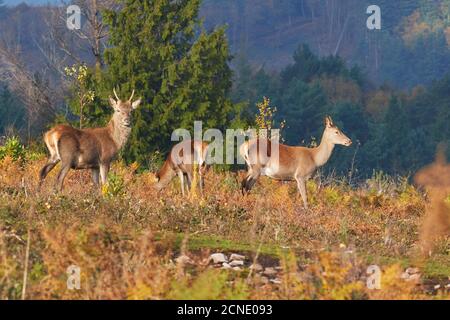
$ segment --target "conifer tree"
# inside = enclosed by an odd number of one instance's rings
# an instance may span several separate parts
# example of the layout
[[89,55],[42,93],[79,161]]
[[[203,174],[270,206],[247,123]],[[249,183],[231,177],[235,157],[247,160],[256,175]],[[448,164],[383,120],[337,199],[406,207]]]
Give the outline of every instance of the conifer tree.
[[409,127],[407,117],[405,113],[404,107],[400,98],[395,95],[391,100],[385,118],[385,126],[384,137],[387,148],[388,146],[387,159],[390,162],[384,164],[386,168],[389,168],[391,172],[404,172],[405,166],[405,153],[408,150],[404,147],[408,145],[408,140],[407,136],[409,132]]
[[224,28],[218,28],[209,33],[204,31],[198,17],[200,0],[122,0],[122,7],[120,11],[110,11],[105,13],[105,20],[110,29],[110,48],[105,51],[105,58],[107,69],[103,80],[109,87],[120,86],[119,91],[121,96],[128,97],[134,88],[138,96],[143,97],[143,103],[136,113],[128,148],[124,154],[126,160],[145,163],[150,153],[156,150],[167,150],[172,143],[170,139],[173,130],[181,127],[191,129],[195,120],[202,120],[204,129],[211,127],[222,129],[239,119],[240,106],[232,104],[227,97],[232,84],[232,73],[228,64],[231,58]]

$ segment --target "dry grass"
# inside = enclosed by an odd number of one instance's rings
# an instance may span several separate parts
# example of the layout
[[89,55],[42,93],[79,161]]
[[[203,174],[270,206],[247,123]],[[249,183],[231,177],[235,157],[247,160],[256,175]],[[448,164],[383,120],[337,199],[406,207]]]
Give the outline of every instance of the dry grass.
[[430,204],[427,205],[425,217],[421,229],[421,235],[420,239],[422,250],[426,253],[431,254],[440,243],[444,239],[450,234],[450,211],[446,199],[450,193],[450,165],[447,165],[443,149],[438,152],[436,162],[424,168],[418,172],[415,178],[416,182],[426,187],[430,195]]
[[[313,181],[308,184],[311,208],[308,212],[303,211],[295,184],[284,184],[262,178],[250,195],[243,197],[239,191],[239,177],[234,173],[208,173],[205,197],[183,198],[176,181],[159,195],[153,188],[154,174],[149,172],[137,174],[135,168],[116,163],[108,186],[100,192],[93,187],[88,172],[71,172],[66,180],[63,194],[53,194],[52,186],[57,170],[50,174],[41,192],[37,191],[38,172],[45,159],[30,161],[24,165],[7,157],[0,164],[0,299],[20,299],[26,278],[25,299],[194,299],[414,299],[449,298],[448,292],[429,289],[438,283],[445,286],[450,275],[449,241],[448,234],[440,238],[432,254],[424,259],[419,253],[419,233],[427,202],[417,189],[407,184],[400,184],[386,192],[372,186],[381,184],[373,181],[354,190],[344,183],[319,184]],[[206,262],[210,252],[242,252],[252,260],[258,252],[258,261],[264,265],[281,265],[280,284],[267,283],[257,274],[212,269]],[[381,290],[370,290],[365,286],[366,268],[375,263],[383,270]],[[81,267],[81,290],[68,290],[66,268],[73,264]],[[399,278],[404,269],[411,266],[420,267],[423,281],[417,283],[407,282]],[[194,265],[181,265],[173,262],[182,250],[194,260]],[[24,278],[26,259],[29,267]]]

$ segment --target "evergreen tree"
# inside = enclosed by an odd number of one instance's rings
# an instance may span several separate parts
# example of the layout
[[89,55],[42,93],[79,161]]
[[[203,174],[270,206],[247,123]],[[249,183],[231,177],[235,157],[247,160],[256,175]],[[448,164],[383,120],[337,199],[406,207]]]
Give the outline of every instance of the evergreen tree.
[[369,176],[375,171],[382,170],[386,171],[389,163],[388,158],[388,153],[389,149],[385,147],[387,147],[385,137],[385,123],[377,123],[372,121],[368,123],[369,125],[369,137],[366,143],[362,145],[359,154],[359,161],[357,166],[362,176]]
[[408,119],[405,112],[405,109],[400,98],[394,95],[391,100],[385,118],[385,124],[384,135],[385,147],[388,151],[387,158],[388,163],[383,163],[390,173],[405,173],[407,168],[407,151],[409,128]]
[[294,62],[293,64],[288,66],[283,70],[281,74],[281,78],[283,82],[288,82],[295,78],[299,79],[306,82],[311,81],[313,77],[319,75],[320,66],[320,62],[318,58],[310,49],[308,45],[304,44],[298,47],[293,56]]
[[240,120],[241,106],[232,104],[227,98],[232,82],[232,73],[228,65],[231,58],[223,27],[208,33],[203,31],[198,17],[200,0],[182,0],[178,1],[164,0],[122,0],[123,8],[119,11],[110,11],[105,14],[105,20],[110,29],[110,40],[111,48],[105,51],[105,60],[108,66],[104,79],[111,91],[114,86],[120,86],[120,93],[124,98],[134,89],[143,99],[143,104],[135,113],[135,120],[127,151],[124,153],[126,160],[145,163],[149,153],[159,149],[167,150],[172,143],[170,137],[173,130],[181,127],[191,129],[195,120],[203,120],[203,128],[213,127],[223,129],[232,123]]
[[347,69],[344,60],[338,56],[331,55],[327,57],[321,58],[317,57],[310,49],[308,45],[303,44],[298,47],[293,56],[294,63],[286,67],[281,73],[281,78],[283,82],[288,82],[295,78],[308,82],[323,75],[328,76],[341,76],[346,78],[350,78],[356,81],[361,81],[361,76],[359,68],[355,68],[352,70]]
[[248,107],[246,110],[248,113],[247,118],[254,119],[254,115],[257,111],[256,104],[262,101],[264,97],[266,97],[277,103],[279,99],[279,83],[277,74],[271,75],[266,72],[263,67],[258,69],[260,70],[255,71],[246,59],[241,58],[238,62],[236,68],[234,84],[232,92],[232,99],[236,102],[241,101],[246,103]]
[[237,102],[238,101],[249,101],[254,99],[253,80],[254,82],[253,70],[247,59],[242,56],[237,59],[233,82],[233,87],[231,95],[233,101]]
[[335,170],[338,174],[342,174],[346,175],[351,169],[358,169],[358,173],[354,172],[352,174],[354,179],[356,174],[358,175],[367,173],[364,169],[364,163],[361,159],[361,150],[359,150],[360,146],[366,144],[369,138],[369,123],[367,118],[361,105],[354,104],[346,102],[342,102],[334,106],[331,113],[332,115],[333,121],[345,134],[352,139],[353,145],[349,148],[336,148],[330,161],[330,164],[323,170]]
[[323,118],[326,112],[327,98],[319,84],[308,84],[300,80],[296,80],[291,82],[281,97],[281,105],[278,107],[280,120],[286,120],[286,141],[292,144],[298,144],[303,143],[308,144],[314,137],[319,143],[323,127]]

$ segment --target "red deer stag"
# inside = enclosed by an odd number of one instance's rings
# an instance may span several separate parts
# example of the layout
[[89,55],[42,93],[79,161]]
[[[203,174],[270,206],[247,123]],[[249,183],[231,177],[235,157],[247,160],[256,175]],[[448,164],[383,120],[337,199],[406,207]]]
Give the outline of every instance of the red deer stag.
[[172,148],[166,160],[161,168],[156,175],[158,181],[155,185],[155,188],[159,191],[169,184],[172,179],[177,175],[179,176],[181,186],[182,194],[185,194],[184,184],[186,181],[188,190],[190,190],[194,171],[194,164],[198,165],[199,182],[201,194],[203,194],[204,181],[203,177],[206,170],[206,160],[208,144],[206,142],[190,140],[185,140],[172,147]]
[[[339,128],[334,125],[331,118],[328,115],[325,119],[325,128],[320,145],[314,148],[310,148],[297,146],[290,146],[279,144],[278,157],[270,157],[271,149],[271,142],[267,140],[262,143],[261,139],[253,139],[242,144],[240,148],[240,154],[244,159],[248,167],[248,172],[242,183],[242,192],[248,192],[253,187],[260,175],[265,175],[273,179],[285,181],[296,180],[298,188],[306,210],[308,207],[306,189],[306,182],[311,176],[317,168],[323,166],[329,159],[336,144],[350,146],[352,142]],[[267,149],[265,154],[262,149]]]
[[91,169],[92,173],[92,178],[95,184],[99,185],[99,176],[101,179],[101,183],[105,185],[110,167],[110,163],[127,141],[131,131],[131,112],[141,104],[141,98],[133,102],[134,89],[128,101],[120,100],[114,88],[113,92],[117,100],[109,96],[109,101],[114,111],[113,115],[107,127],[95,128],[77,129],[67,125],[59,125],[46,132],[44,136],[44,140],[50,154],[47,162],[41,170],[39,186],[41,186],[45,178],[52,169],[61,161],[61,168],[57,177],[56,186],[58,192],[62,190],[65,177],[70,169]]

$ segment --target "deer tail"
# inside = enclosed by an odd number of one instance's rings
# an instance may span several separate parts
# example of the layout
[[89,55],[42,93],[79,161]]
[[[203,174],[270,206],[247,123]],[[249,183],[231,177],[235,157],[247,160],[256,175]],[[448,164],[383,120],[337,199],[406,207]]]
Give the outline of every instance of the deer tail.
[[249,141],[246,141],[240,146],[239,150],[240,154],[247,164],[249,163]]

